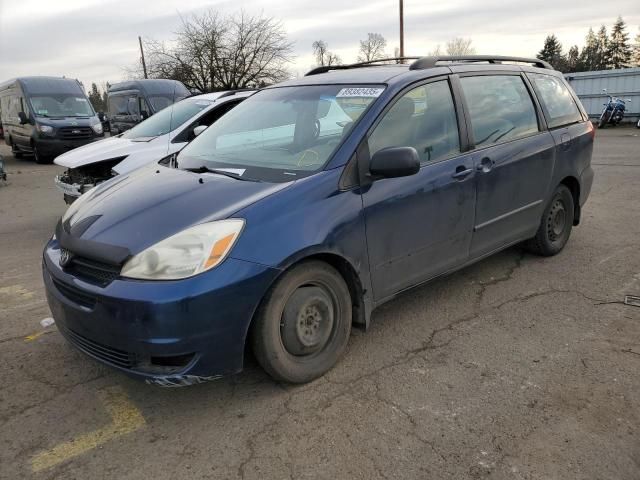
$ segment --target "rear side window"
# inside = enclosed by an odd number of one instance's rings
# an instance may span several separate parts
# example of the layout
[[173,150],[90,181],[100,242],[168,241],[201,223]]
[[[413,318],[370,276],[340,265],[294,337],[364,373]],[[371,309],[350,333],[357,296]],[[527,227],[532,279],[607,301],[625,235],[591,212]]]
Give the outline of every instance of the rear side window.
[[371,155],[384,148],[391,147],[404,147],[409,146],[416,148],[422,164],[432,162],[452,156],[460,152],[460,146],[455,109],[448,81],[437,81],[416,88],[403,95],[387,112],[369,138],[369,149]]
[[463,77],[461,83],[469,110],[473,134],[476,146],[482,146],[512,140],[533,134],[539,131],[536,113],[531,97],[521,77],[514,75],[489,75],[485,76]]
[[527,74],[532,80],[545,108],[545,113],[547,117],[549,127],[554,128],[573,123],[582,121],[582,116],[567,86],[559,79],[550,75],[538,74]]

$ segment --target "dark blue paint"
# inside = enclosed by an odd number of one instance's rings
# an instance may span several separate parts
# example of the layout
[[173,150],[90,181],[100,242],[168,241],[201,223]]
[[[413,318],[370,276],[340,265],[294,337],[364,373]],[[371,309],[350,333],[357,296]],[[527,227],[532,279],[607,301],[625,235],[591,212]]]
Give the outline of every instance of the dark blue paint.
[[[245,218],[246,225],[228,259],[213,270],[185,280],[152,282],[116,279],[103,288],[69,275],[59,266],[60,246],[53,239],[44,250],[43,272],[49,305],[58,324],[99,344],[137,354],[140,358],[195,353],[195,359],[182,371],[170,378],[136,369],[120,369],[126,373],[160,383],[173,384],[240,371],[247,332],[257,307],[280,274],[300,260],[316,255],[339,260],[355,273],[362,298],[353,300],[363,306],[367,323],[371,310],[403,290],[460,267],[535,234],[543,209],[557,185],[569,177],[579,184],[579,206],[585,203],[594,177],[590,164],[593,143],[592,130],[587,121],[549,131],[542,117],[540,134],[474,150],[463,137],[464,154],[422,167],[415,176],[373,180],[367,176],[368,151],[358,148],[385,109],[400,93],[419,81],[466,70],[462,67],[409,71],[401,65],[332,73],[302,78],[288,84],[359,83],[386,83],[388,87],[357,124],[322,172],[293,182],[276,184],[238,181],[230,178],[153,166],[117,177],[88,193],[89,197],[65,226],[81,242],[94,242],[122,247],[134,255],[162,239],[200,223],[232,217]],[[94,308],[83,307],[61,293],[52,282],[53,278],[96,299]],[[360,186],[340,189],[347,162],[358,161]],[[537,71],[526,67],[493,66],[500,71]],[[457,178],[453,175],[462,169],[473,170],[468,176]],[[482,71],[479,65],[469,65],[467,71]],[[457,97],[460,113],[465,108]],[[490,158],[490,168],[482,168]]]

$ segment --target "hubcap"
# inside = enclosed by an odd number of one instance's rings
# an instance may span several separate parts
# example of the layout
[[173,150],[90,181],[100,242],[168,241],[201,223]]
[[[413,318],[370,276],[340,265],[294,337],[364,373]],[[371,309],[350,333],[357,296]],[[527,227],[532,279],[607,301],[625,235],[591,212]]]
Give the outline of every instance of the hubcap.
[[297,289],[288,300],[283,313],[281,325],[281,337],[286,350],[293,355],[300,356],[310,355],[321,351],[327,343],[331,335],[334,324],[334,303],[331,295],[325,288],[318,286],[304,286]]

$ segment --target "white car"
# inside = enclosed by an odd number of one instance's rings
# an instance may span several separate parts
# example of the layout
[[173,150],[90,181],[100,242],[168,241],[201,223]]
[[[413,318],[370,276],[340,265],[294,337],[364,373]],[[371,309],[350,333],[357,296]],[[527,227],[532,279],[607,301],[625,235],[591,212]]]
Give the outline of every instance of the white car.
[[122,134],[77,148],[57,157],[53,163],[68,168],[65,172],[55,177],[55,184],[63,194],[66,203],[71,203],[82,194],[99,184],[117,175],[127,173],[142,166],[158,161],[180,150],[197,135],[246,98],[256,92],[239,90],[200,95],[185,99],[162,110]]

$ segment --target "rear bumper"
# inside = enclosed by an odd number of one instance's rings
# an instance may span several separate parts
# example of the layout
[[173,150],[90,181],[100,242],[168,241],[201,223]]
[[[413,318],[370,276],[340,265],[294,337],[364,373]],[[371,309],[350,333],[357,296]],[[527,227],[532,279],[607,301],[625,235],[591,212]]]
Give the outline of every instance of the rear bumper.
[[116,279],[103,288],[64,272],[58,265],[60,251],[55,239],[46,246],[43,257],[43,275],[48,303],[59,330],[70,343],[88,355],[130,376],[163,386],[180,386],[193,384],[238,372],[242,369],[246,334],[253,315],[265,293],[278,274],[276,269],[230,258],[211,271],[186,280],[157,282]]
[[591,190],[593,184],[594,178],[594,170],[590,165],[584,169],[580,176],[580,196],[579,203],[582,207],[586,202]]

